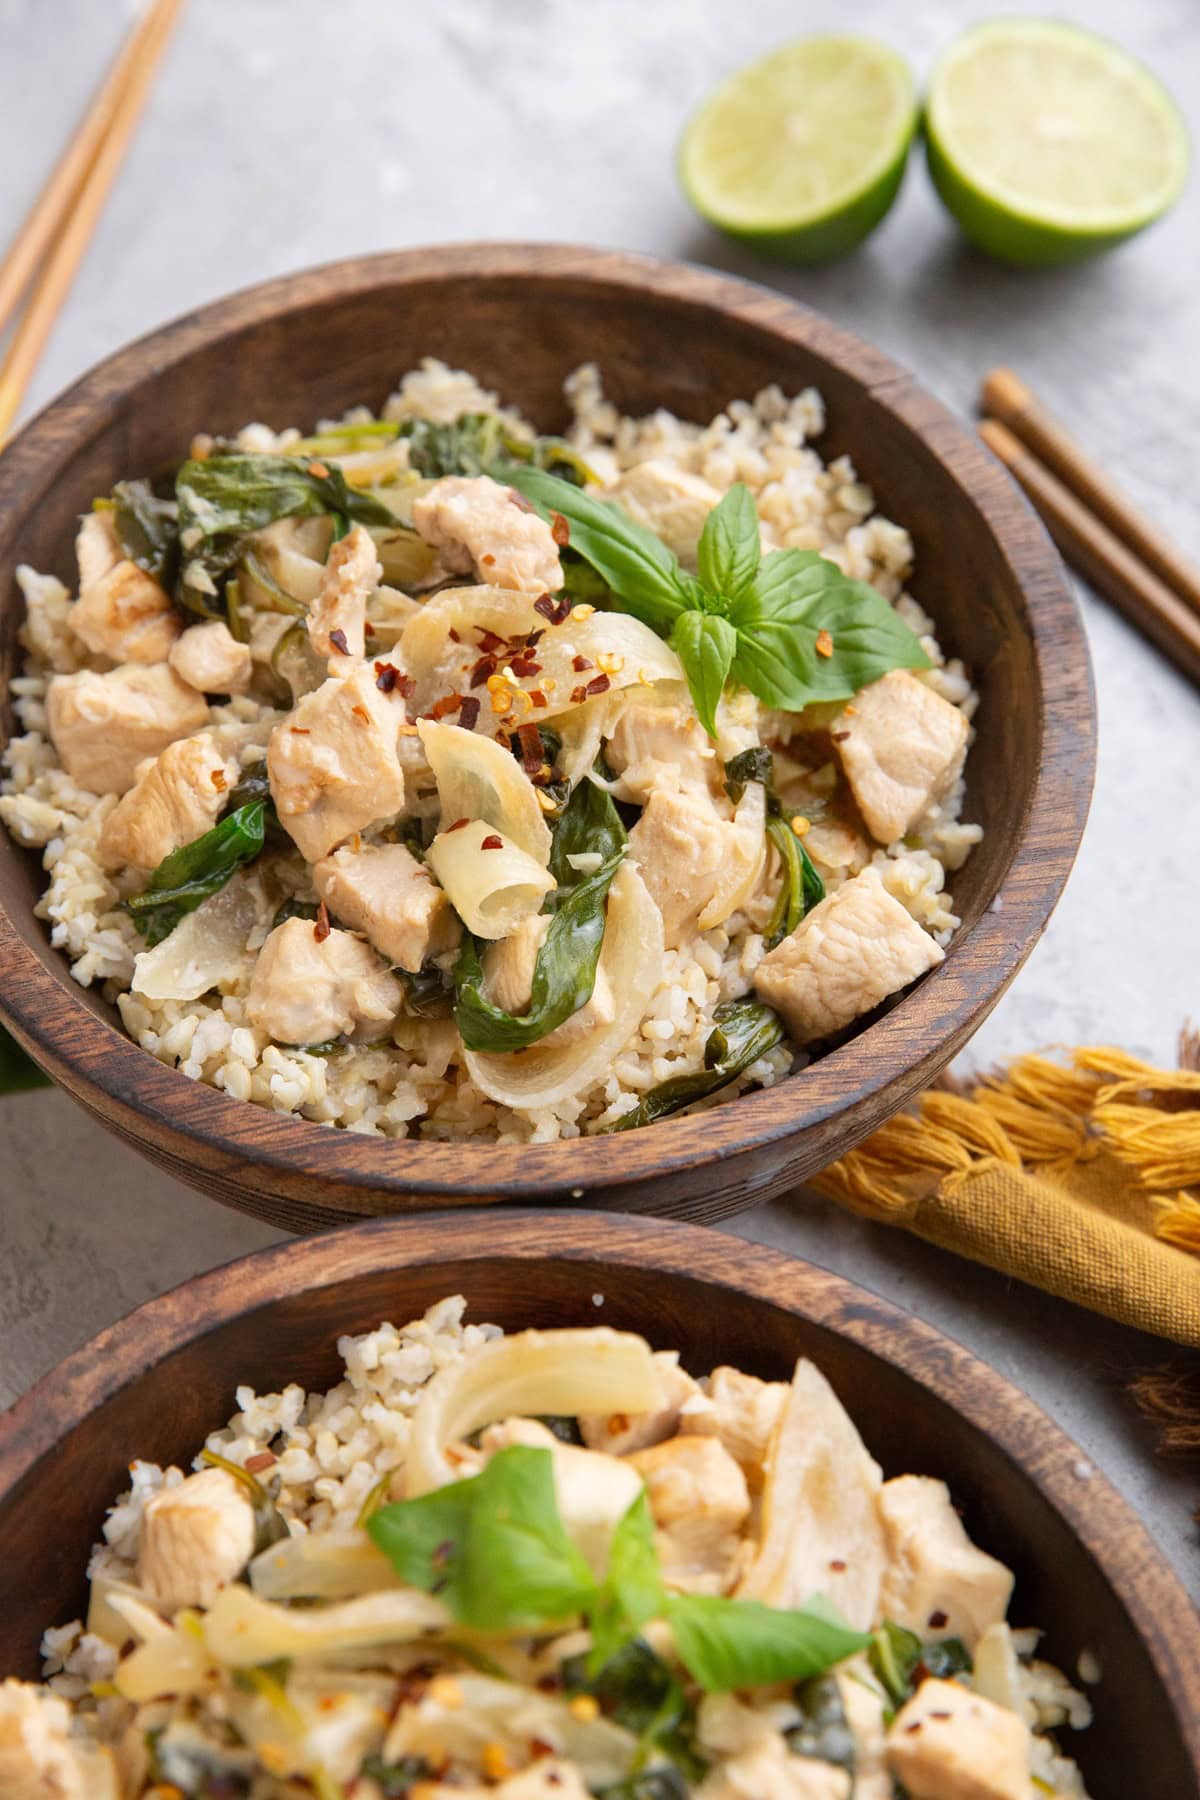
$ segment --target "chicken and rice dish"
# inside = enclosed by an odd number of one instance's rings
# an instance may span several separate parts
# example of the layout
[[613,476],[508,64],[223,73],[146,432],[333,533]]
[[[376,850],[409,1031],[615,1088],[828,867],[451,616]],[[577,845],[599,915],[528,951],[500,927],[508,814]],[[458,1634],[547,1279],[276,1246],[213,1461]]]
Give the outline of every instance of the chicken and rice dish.
[[[346,1373],[329,1393],[237,1391],[237,1413],[208,1439],[189,1472],[135,1461],[91,1559],[88,1617],[44,1634],[44,1682],[0,1684],[0,1787],[6,1796],[95,1800],[681,1800],[1023,1800],[1086,1796],[1082,1777],[1054,1734],[1090,1723],[1089,1700],[1036,1652],[1039,1632],[1008,1625],[1013,1574],[970,1540],[943,1482],[916,1473],[884,1477],[820,1369],[802,1358],[789,1384],[719,1366],[700,1381],[638,1336],[605,1328],[516,1333],[464,1322],[462,1298],[447,1298],[414,1323],[339,1340]],[[1081,1650],[1081,1675],[1099,1679],[1094,1656]]]
[[543,437],[468,376],[431,361],[407,375],[379,418],[359,409],[307,436],[252,424],[231,441],[198,439],[170,482],[131,478],[97,499],[79,527],[77,592],[24,567],[26,665],[11,687],[22,732],[7,747],[0,814],[18,843],[42,848],[49,883],[38,908],[77,978],[115,1002],[131,1038],[161,1060],[238,1098],[368,1134],[521,1142],[625,1129],[782,1079],[939,963],[959,921],[944,885],[982,833],[960,817],[975,692],[906,588],[913,552],[905,530],[881,517],[846,457],[825,464],[809,442],[824,426],[820,396],[766,390],[701,427],[670,416],[620,417],[590,366],[566,382],[573,421],[565,438]]

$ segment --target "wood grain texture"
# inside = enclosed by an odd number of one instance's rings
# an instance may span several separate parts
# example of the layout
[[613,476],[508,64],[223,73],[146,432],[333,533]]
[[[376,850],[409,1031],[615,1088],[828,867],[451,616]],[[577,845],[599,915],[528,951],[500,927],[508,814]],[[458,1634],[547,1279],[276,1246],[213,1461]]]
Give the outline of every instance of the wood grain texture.
[[1133,1513],[1068,1438],[1018,1390],[948,1339],[863,1289],[777,1252],[676,1224],[566,1210],[371,1221],[327,1236],[282,1244],[196,1279],[140,1309],[67,1359],[0,1420],[0,1533],[13,1576],[0,1617],[0,1671],[35,1673],[40,1632],[79,1610],[88,1548],[133,1456],[187,1465],[205,1435],[228,1417],[239,1381],[269,1392],[292,1379],[322,1389],[338,1377],[337,1336],[405,1320],[449,1291],[466,1294],[472,1316],[514,1328],[603,1323],[644,1333],[657,1348],[677,1347],[696,1375],[725,1360],[767,1377],[785,1377],[798,1354],[811,1355],[830,1378],[886,1473],[925,1472],[947,1479],[973,1536],[1017,1570],[1013,1621],[1045,1626],[1044,1654],[1070,1672],[1086,1646],[1104,1669],[1093,1728],[1066,1745],[1080,1759],[1095,1800],[1153,1791],[1176,1800],[1200,1798],[1200,1620]]
[[944,964],[895,1006],[800,1076],[714,1111],[617,1137],[524,1147],[382,1142],[270,1114],[178,1077],[126,1040],[101,1000],[76,988],[31,910],[42,883],[36,858],[0,843],[0,1005],[7,1022],[47,1070],[100,1120],[181,1179],[288,1229],[309,1230],[361,1216],[450,1203],[568,1199],[714,1221],[789,1186],[851,1147],[933,1078],[985,1017],[1034,945],[1064,885],[1086,818],[1094,764],[1094,710],[1086,645],[1060,563],[1041,526],[1003,470],[959,423],[882,354],[779,295],[697,269],[632,255],[541,246],[445,246],[344,263],[266,284],[184,318],[104,363],[35,420],[0,458],[0,585],[4,673],[14,666],[19,619],[11,574],[19,559],[70,577],[74,516],[119,476],[170,467],[197,429],[229,433],[250,416],[303,423],[360,399],[379,405],[400,372],[428,353],[471,368],[548,430],[564,424],[561,379],[582,359],[600,362],[611,397],[628,412],[663,405],[696,420],[774,380],[790,391],[816,383],[828,404],[823,454],[850,452],[883,511],[911,529],[917,551],[916,595],[937,620],[943,644],[970,664],[982,696],[968,778],[967,817],[983,822],[988,836],[953,883],[963,925]]

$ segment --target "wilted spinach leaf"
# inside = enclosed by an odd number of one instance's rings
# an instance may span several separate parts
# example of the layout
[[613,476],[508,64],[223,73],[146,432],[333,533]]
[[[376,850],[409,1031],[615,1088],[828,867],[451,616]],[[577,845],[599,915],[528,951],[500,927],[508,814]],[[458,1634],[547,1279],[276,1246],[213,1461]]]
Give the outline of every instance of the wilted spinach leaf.
[[713,1012],[714,1026],[705,1045],[705,1069],[671,1078],[649,1091],[638,1105],[604,1130],[612,1133],[654,1122],[720,1090],[782,1041],[785,1033],[777,1014],[762,1002],[746,999],[721,1003]]
[[111,512],[118,539],[126,557],[164,586],[171,587],[177,573],[179,558],[178,508],[176,502],[159,498],[145,479],[117,482],[109,499],[94,501],[94,510]]
[[211,831],[168,855],[150,877],[145,890],[124,902],[148,948],[153,948],[172,932],[183,917],[225,886],[237,869],[255,859],[264,849],[267,806],[260,798],[230,811]]

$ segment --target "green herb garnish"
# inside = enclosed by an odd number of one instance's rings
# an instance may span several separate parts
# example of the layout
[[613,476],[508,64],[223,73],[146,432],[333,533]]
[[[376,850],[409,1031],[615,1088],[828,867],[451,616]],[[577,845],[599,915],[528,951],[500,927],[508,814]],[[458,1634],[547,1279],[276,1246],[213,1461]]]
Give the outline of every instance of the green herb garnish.
[[784,1029],[776,1013],[762,1002],[746,999],[721,1003],[713,1012],[714,1027],[705,1044],[705,1069],[671,1078],[647,1092],[638,1105],[604,1128],[604,1132],[621,1131],[652,1123],[722,1089],[784,1040]]
[[179,560],[178,508],[175,501],[159,499],[146,479],[117,482],[109,499],[93,501],[94,510],[111,512],[118,539],[126,557],[164,586],[169,586],[174,580]]
[[854,1733],[848,1721],[836,1678],[825,1674],[806,1681],[796,1688],[794,1697],[802,1715],[802,1722],[789,1728],[784,1734],[792,1753],[845,1768],[853,1777],[856,1762]]
[[568,523],[571,548],[604,579],[620,606],[665,636],[681,659],[698,716],[714,737],[716,707],[727,678],[741,683],[769,706],[797,712],[813,702],[843,700],[892,669],[930,666],[918,639],[875,588],[850,578],[817,552],[788,549],[762,555],[758,515],[749,489],[736,483],[710,513],[698,544],[698,576],[686,574],[669,548],[617,507],[580,491],[541,470],[515,464],[493,473],[521,492],[547,517],[557,511]]
[[455,475],[476,476],[493,473],[498,462],[526,464],[549,473],[571,485],[581,487],[593,476],[585,461],[571,445],[557,437],[528,438],[513,431],[500,415],[493,413],[469,413],[445,423],[422,419],[406,419],[398,428],[399,435],[409,441],[409,465],[426,479]]
[[952,1638],[925,1643],[912,1631],[890,1620],[872,1634],[868,1653],[872,1668],[897,1708],[904,1703],[927,1676],[947,1679],[972,1669],[970,1654],[960,1639]]
[[759,782],[764,786],[767,820],[766,833],[779,853],[782,869],[781,887],[765,935],[766,948],[770,950],[792,932],[800,921],[825,895],[824,882],[784,815],[783,808],[774,788],[774,765],[770,750],[761,746],[746,750],[728,761],[725,766],[726,789],[735,806],[749,782]]
[[262,799],[256,799],[229,812],[215,827],[189,844],[169,854],[153,872],[143,892],[124,902],[148,948],[153,948],[171,933],[183,918],[224,887],[239,868],[254,860],[263,850],[266,834],[267,805]]

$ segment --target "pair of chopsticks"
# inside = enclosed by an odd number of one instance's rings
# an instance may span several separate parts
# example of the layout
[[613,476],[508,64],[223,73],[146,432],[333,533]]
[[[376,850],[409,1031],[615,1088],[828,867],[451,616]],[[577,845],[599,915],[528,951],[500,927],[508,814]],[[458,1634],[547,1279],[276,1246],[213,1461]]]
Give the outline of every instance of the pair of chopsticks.
[[0,268],[0,335],[4,332],[28,291],[28,301],[0,365],[0,448],[7,438],[42,350],[92,236],[98,218],[128,148],[171,30],[185,0],[150,0],[20,228]]
[[1191,680],[1200,686],[1200,571],[1120,491],[1014,372],[998,367],[987,374],[981,390],[979,435],[1012,473],[1038,512],[1064,557],[1098,591],[1106,597]]

